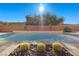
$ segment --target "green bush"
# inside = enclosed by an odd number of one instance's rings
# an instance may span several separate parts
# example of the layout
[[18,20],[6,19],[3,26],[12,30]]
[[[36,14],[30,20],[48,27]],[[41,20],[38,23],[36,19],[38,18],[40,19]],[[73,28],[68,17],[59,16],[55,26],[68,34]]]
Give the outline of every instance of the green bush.
[[66,32],[72,32],[72,29],[68,27],[65,27],[63,31]]

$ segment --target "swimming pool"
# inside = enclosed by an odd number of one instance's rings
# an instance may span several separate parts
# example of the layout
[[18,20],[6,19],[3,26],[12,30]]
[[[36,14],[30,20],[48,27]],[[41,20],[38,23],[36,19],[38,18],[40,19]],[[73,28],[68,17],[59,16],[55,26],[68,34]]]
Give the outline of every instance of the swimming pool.
[[65,35],[59,34],[48,34],[42,33],[38,34],[34,33],[27,33],[29,34],[25,33],[21,33],[23,34],[19,33],[19,34],[14,33],[10,33],[5,35],[0,36],[0,38],[4,38],[4,40],[17,41],[48,41],[61,40],[65,40],[69,38],[64,36]]

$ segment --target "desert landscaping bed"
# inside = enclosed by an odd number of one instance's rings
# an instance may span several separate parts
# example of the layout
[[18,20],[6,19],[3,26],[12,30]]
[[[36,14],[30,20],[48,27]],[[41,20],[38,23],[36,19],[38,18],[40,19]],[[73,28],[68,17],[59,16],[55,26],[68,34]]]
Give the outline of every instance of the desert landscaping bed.
[[[20,46],[17,47],[14,51],[9,54],[9,56],[74,56],[69,52],[67,51],[65,47],[63,47],[62,51],[58,52],[55,51],[53,47],[52,49],[52,43],[46,43],[46,47],[44,51],[42,52],[37,52],[37,44],[32,44],[30,45],[30,49],[26,52],[21,52],[20,50]],[[63,44],[62,43],[62,45],[63,45]]]

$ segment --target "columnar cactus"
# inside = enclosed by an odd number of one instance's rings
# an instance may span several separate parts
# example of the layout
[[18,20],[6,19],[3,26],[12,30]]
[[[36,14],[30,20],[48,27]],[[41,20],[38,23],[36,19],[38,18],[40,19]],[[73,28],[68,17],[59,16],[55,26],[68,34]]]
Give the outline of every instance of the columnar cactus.
[[20,44],[20,51],[23,52],[28,51],[30,47],[30,43],[26,42],[24,42]]

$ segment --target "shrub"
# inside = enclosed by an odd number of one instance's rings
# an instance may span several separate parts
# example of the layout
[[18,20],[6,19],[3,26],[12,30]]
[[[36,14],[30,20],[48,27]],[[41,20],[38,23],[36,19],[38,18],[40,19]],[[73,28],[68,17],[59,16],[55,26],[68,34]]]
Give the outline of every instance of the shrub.
[[20,51],[23,52],[28,51],[28,50],[30,47],[30,43],[26,42],[24,42],[20,44]]
[[46,45],[45,47],[45,43],[41,42],[37,44],[37,51],[40,52],[41,52],[45,51]]
[[72,32],[72,29],[68,27],[65,27],[64,30],[64,32]]
[[54,42],[52,45],[53,49],[57,52],[58,52],[62,51],[63,47],[59,42]]

